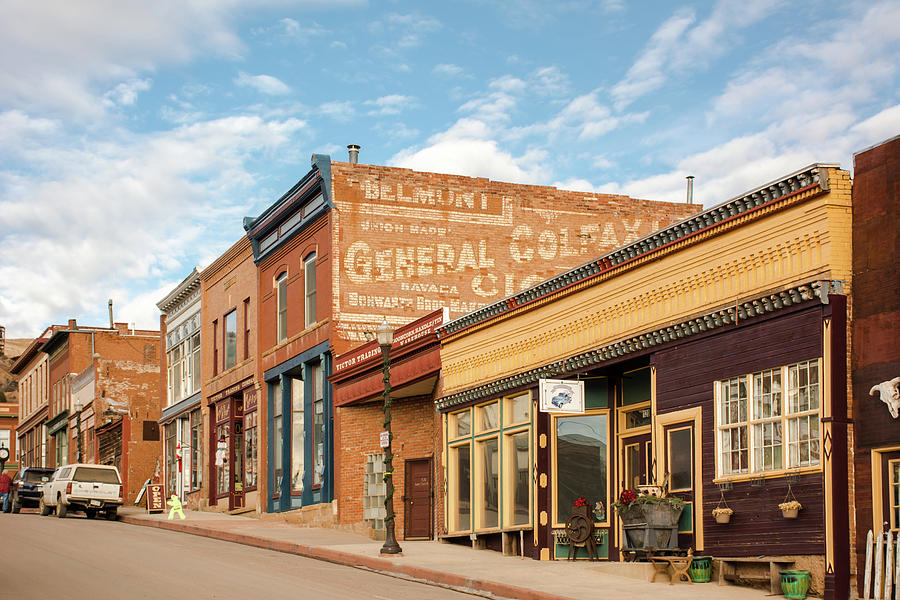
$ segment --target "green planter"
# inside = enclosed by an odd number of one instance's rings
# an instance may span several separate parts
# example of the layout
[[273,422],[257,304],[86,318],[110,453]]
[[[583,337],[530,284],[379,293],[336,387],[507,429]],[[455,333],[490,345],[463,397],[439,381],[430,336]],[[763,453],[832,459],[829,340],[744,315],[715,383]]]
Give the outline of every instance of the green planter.
[[801,570],[785,570],[781,572],[781,581],[782,591],[785,598],[793,600],[805,600],[808,591],[810,582],[810,575],[809,571]]
[[699,583],[711,581],[712,563],[712,557],[708,556],[694,556],[688,572],[692,582]]

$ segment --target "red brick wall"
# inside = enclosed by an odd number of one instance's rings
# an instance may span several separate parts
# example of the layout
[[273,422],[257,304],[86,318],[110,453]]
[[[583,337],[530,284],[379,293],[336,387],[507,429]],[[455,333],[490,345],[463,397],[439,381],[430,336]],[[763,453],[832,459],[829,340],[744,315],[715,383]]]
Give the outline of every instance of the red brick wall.
[[[383,429],[383,404],[379,402],[336,409],[342,426],[334,447],[341,449],[342,457],[338,480],[337,494],[339,506],[339,521],[341,525],[350,525],[363,522],[363,487],[366,459],[366,455],[381,453],[379,434]],[[394,438],[393,478],[395,487],[394,502],[397,538],[402,540],[404,536],[404,514],[402,498],[404,487],[404,459],[433,458],[435,490],[435,497],[440,496],[436,483],[440,472],[439,459],[435,454],[435,445],[439,438],[439,417],[430,398],[395,400],[392,404],[392,431]],[[434,523],[440,521],[435,514]]]
[[364,331],[374,329],[386,314],[396,326],[447,305],[453,318],[526,288],[700,210],[701,206],[633,199],[626,196],[566,191],[550,187],[525,185],[372,165],[332,162],[332,196],[338,210],[334,217],[334,261],[341,266],[335,278],[334,299],[337,338],[332,343],[337,355],[364,340]]

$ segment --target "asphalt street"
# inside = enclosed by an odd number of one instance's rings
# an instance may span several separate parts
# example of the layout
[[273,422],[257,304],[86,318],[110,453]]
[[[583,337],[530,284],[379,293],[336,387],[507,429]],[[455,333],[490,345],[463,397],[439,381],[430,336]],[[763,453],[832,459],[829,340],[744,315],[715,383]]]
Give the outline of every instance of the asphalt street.
[[97,519],[89,521],[77,513],[63,519],[24,511],[19,514],[0,514],[0,599],[31,600],[61,598],[77,600],[180,599],[213,599],[298,598],[399,600],[408,599],[461,600],[474,597],[459,592],[311,559],[180,533]]

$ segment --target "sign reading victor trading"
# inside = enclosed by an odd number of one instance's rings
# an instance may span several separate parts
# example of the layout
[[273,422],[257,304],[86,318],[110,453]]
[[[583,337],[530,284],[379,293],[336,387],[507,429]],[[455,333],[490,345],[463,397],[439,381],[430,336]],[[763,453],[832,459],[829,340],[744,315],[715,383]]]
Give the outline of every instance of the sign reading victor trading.
[[579,413],[584,413],[584,382],[575,380],[540,379],[540,412]]
[[419,315],[448,306],[451,319],[514,293],[647,234],[696,210],[671,204],[658,204],[623,197],[566,191],[534,186],[518,186],[481,179],[418,173],[400,169],[345,170],[333,164],[334,201],[340,212],[340,268],[336,287],[340,336],[349,340],[364,340],[364,332],[388,314]]

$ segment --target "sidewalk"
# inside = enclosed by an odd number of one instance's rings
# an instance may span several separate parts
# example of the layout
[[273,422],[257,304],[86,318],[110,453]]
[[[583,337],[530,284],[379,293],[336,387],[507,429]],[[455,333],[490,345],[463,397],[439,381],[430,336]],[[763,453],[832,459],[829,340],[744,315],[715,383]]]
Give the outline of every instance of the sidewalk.
[[768,595],[760,590],[734,586],[720,587],[715,582],[691,584],[682,581],[669,586],[665,576],[659,575],[655,583],[648,583],[652,568],[647,563],[613,563],[578,561],[541,561],[505,556],[497,552],[432,541],[401,541],[404,556],[388,558],[378,556],[382,543],[357,534],[333,529],[305,528],[278,522],[263,521],[255,518],[185,510],[186,520],[167,520],[166,513],[151,515],[140,509],[122,507],[119,513],[121,522],[183,532],[302,556],[493,597],[533,600],[596,600],[598,592],[624,599],[652,596],[659,600],[701,600],[726,597],[736,600],[762,600]]

